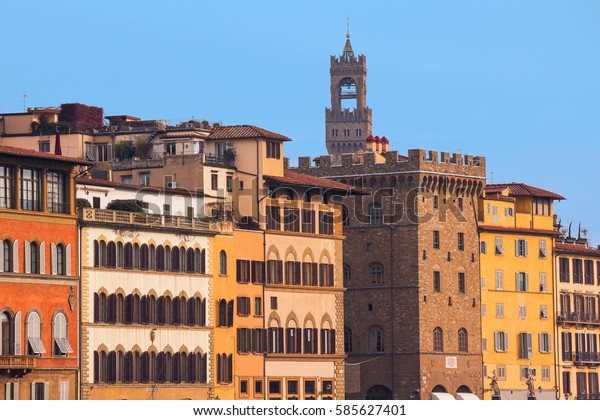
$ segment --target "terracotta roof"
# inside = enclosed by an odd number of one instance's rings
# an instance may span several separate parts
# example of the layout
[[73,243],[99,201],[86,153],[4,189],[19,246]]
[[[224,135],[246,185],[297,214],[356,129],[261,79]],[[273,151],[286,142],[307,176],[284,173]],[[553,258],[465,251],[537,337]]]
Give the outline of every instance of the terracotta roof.
[[544,235],[559,236],[560,232],[554,230],[540,229],[535,229],[512,227],[508,227],[493,225],[487,225],[479,224],[479,230],[494,231],[512,232],[529,234],[536,235]]
[[76,183],[81,185],[100,186],[110,188],[119,188],[135,190],[157,191],[170,193],[187,194],[192,194],[201,196],[205,195],[201,192],[192,191],[182,188],[167,188],[154,186],[142,185],[129,184],[112,181],[93,178],[80,178],[76,178]]
[[246,138],[251,138],[260,137],[270,139],[285,141],[291,141],[289,137],[266,130],[262,128],[250,125],[234,125],[232,126],[223,126],[215,128],[207,138],[211,140]]
[[165,138],[186,138],[195,137],[206,138],[208,134],[209,133],[198,131],[188,131],[184,132],[171,132],[164,134],[158,136],[162,139]]
[[560,242],[556,242],[555,246],[555,250],[565,252],[569,252],[589,255],[600,256],[600,249],[590,247],[585,244],[569,243]]
[[359,194],[366,194],[370,193],[366,190],[336,181],[328,179],[316,177],[299,173],[291,170],[284,170],[284,177],[274,176],[264,176],[263,178],[268,182],[272,182],[277,184],[293,186],[297,186],[313,188],[333,189],[347,191]]
[[42,152],[37,151],[29,149],[20,148],[5,146],[0,146],[0,153],[10,155],[27,157],[43,159],[60,161],[72,163],[80,165],[91,166],[93,165],[93,162],[83,159],[60,155],[56,155],[52,153]]
[[566,199],[563,196],[549,191],[522,183],[510,183],[506,184],[487,184],[485,187],[485,193],[499,193],[506,189],[509,189],[509,194],[513,196],[526,196],[547,198],[562,200]]

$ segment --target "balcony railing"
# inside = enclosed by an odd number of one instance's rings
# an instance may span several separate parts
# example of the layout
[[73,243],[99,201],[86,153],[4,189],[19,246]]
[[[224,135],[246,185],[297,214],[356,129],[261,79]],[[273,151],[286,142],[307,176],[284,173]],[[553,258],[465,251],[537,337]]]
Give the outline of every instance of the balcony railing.
[[191,218],[180,216],[172,216],[155,214],[88,208],[80,209],[80,220],[114,224],[119,224],[157,228],[170,228],[183,229],[197,231],[209,231],[221,233],[227,232],[231,232],[233,228],[233,223],[229,221],[209,221],[198,218]]
[[595,313],[579,312],[557,312],[557,322],[568,323],[578,323],[593,324],[600,325],[600,315]]
[[596,352],[562,352],[562,361],[568,361],[572,362],[576,364],[600,364],[600,353]]
[[0,369],[28,369],[35,368],[36,364],[36,359],[32,356],[0,356]]

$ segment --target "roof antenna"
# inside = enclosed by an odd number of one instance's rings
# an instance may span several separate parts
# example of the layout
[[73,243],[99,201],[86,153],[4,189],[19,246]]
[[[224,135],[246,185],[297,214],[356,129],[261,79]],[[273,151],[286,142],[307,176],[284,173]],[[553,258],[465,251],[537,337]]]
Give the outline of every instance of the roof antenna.
[[347,17],[347,35],[346,35],[349,40],[350,37],[350,28],[349,17]]
[[25,92],[23,95],[23,102],[24,108],[24,112],[27,112],[27,100],[28,96]]

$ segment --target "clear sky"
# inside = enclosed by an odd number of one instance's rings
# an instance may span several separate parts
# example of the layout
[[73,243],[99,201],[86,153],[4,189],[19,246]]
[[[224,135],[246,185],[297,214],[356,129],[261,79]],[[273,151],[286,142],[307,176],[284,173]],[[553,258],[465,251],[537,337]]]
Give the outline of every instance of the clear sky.
[[128,114],[147,119],[185,120],[192,117],[230,124],[253,124],[290,136],[294,141],[286,145],[286,153],[295,163],[297,156],[324,154],[324,108],[329,105],[329,55],[342,53],[348,16],[351,21],[351,40],[355,52],[368,56],[367,103],[373,110],[374,134],[389,137],[392,147],[404,154],[411,147],[487,156],[489,182],[524,182],[562,194],[568,199],[555,207],[565,226],[573,219],[574,232],[580,220],[595,244],[600,243],[600,197],[598,161],[600,154],[600,0],[494,0],[344,1],[150,1],[4,1],[0,3],[1,81],[0,112],[21,112],[24,92],[28,95],[28,106],[55,106],[69,101],[104,107],[105,115]]

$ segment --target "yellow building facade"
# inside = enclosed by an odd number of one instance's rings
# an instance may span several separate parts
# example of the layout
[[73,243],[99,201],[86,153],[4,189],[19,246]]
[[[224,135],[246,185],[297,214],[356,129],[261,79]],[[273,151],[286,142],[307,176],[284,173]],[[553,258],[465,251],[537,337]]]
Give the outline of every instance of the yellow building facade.
[[600,331],[600,249],[590,247],[586,239],[562,238],[556,240],[554,251],[555,274],[554,278],[557,333],[557,351],[558,395],[560,399],[595,400],[600,399],[598,372],[600,365],[600,354],[598,350],[598,335]]
[[479,209],[479,221],[481,266],[482,335],[484,399],[555,399],[557,382],[555,368],[555,330],[553,306],[553,272],[552,251],[555,237],[559,234],[554,228],[553,215],[553,200],[564,199],[560,195],[523,184],[487,184]]

